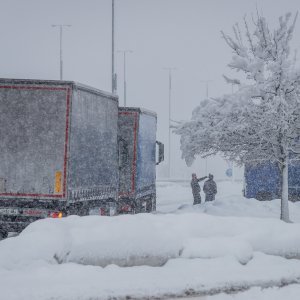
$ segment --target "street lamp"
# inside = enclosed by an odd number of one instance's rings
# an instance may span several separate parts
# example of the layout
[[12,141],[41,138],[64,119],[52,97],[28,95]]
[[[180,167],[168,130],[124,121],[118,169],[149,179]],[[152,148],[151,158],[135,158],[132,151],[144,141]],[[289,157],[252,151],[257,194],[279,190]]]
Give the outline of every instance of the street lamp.
[[171,106],[172,88],[172,71],[176,70],[176,68],[172,67],[167,67],[163,69],[166,70],[169,72],[169,100],[168,107],[169,105],[168,114],[168,126],[169,130],[168,135],[168,176],[170,179],[171,173]]
[[112,0],[112,75],[112,94],[116,94],[117,86],[117,77],[115,73],[115,63],[114,59],[115,53],[115,34],[114,36],[115,30],[115,21],[114,23],[115,17],[115,7],[114,0]]
[[123,53],[124,59],[124,68],[123,66],[124,70],[124,107],[126,107],[126,84],[127,86],[126,81],[126,54],[129,53],[133,53],[133,51],[131,50],[119,50],[118,53]]
[[71,25],[63,24],[53,24],[52,27],[59,27],[60,31],[60,80],[64,79],[63,78],[63,61],[62,44],[62,40],[63,28],[66,27],[71,27]]
[[206,85],[206,97],[208,100],[209,95],[208,86],[209,83],[213,81],[214,80],[201,80],[200,83],[205,83]]

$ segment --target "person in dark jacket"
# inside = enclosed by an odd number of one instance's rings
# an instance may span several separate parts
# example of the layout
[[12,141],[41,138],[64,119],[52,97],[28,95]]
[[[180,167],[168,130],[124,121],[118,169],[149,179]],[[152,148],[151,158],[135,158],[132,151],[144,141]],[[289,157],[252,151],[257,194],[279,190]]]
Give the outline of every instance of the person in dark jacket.
[[201,197],[200,193],[201,189],[199,183],[201,181],[202,181],[208,177],[206,176],[198,179],[195,173],[193,173],[192,176],[191,185],[194,201],[193,205],[202,203],[201,202]]
[[215,200],[215,196],[217,193],[217,186],[214,180],[213,179],[213,175],[211,174],[209,174],[208,180],[204,183],[203,190],[205,194],[205,202],[207,201],[211,201]]

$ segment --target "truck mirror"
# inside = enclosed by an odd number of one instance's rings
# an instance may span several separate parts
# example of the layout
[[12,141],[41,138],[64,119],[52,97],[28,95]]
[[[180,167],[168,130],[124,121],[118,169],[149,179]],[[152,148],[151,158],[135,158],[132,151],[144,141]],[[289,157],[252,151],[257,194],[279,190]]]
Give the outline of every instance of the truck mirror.
[[156,141],[156,143],[158,146],[158,162],[157,160],[156,165],[160,164],[163,160],[164,162],[164,144],[158,141]]
[[6,191],[6,179],[4,178],[0,178],[0,193],[5,193]]

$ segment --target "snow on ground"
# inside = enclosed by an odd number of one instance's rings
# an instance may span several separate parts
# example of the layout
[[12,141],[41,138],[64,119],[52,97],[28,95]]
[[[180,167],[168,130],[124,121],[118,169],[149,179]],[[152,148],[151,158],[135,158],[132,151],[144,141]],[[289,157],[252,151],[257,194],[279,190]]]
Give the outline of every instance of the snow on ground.
[[[192,194],[189,182],[158,182],[158,197],[157,210],[161,212],[185,213],[188,212],[202,212],[208,214],[219,216],[255,217],[264,218],[279,218],[280,214],[280,200],[278,199],[270,201],[258,201],[254,199],[249,199],[242,197],[242,192],[243,186],[242,182],[220,181],[222,182],[218,182],[218,193],[216,197],[216,201],[204,203],[204,194],[201,190],[202,204],[201,205],[193,206]],[[300,203],[298,202],[294,203],[290,202],[290,219],[294,222],[300,222]]]
[[[0,241],[0,299],[8,300],[13,299],[104,299],[132,297],[138,298],[182,296],[195,294],[211,300],[230,299],[299,299],[300,285],[295,284],[279,289],[271,287],[300,282],[300,207],[298,203],[290,203],[291,219],[296,223],[286,224],[279,220],[279,200],[260,202],[253,199],[244,199],[241,195],[241,183],[222,182],[218,183],[219,191],[216,201],[193,206],[189,183],[179,182],[158,182],[157,213],[106,217],[97,216],[83,217],[72,216],[64,219],[49,219],[37,221],[25,229],[19,236]],[[210,294],[243,290],[251,288],[244,292],[232,295],[222,294],[206,296]]]

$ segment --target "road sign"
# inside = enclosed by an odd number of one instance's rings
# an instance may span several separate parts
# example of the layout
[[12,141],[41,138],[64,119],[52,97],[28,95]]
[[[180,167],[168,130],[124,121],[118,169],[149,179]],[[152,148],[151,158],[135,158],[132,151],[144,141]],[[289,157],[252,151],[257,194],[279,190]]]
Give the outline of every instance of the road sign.
[[232,169],[233,168],[228,168],[225,173],[227,177],[232,177],[233,174]]

